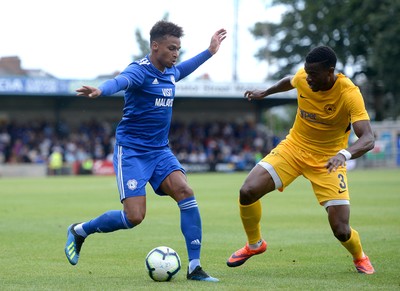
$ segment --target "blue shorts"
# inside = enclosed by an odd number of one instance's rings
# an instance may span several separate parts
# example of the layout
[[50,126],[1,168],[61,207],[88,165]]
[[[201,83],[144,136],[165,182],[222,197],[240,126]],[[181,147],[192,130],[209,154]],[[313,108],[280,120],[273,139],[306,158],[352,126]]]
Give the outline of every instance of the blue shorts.
[[121,202],[126,198],[136,196],[146,196],[146,185],[148,181],[157,195],[166,195],[166,193],[162,192],[159,188],[164,179],[174,171],[179,170],[186,174],[182,166],[169,148],[158,150],[146,151],[133,149],[119,145],[115,145],[113,160],[114,169],[116,174],[117,183]]

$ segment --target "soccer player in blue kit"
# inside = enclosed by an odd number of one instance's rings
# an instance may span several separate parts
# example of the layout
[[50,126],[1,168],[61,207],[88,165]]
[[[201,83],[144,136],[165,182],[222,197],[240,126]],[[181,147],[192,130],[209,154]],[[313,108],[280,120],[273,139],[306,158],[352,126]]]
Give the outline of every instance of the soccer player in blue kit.
[[148,181],[158,195],[168,195],[176,201],[180,211],[180,220],[181,230],[185,239],[189,261],[187,279],[202,281],[217,282],[218,279],[208,275],[202,268],[200,262],[200,254],[202,239],[202,230],[201,219],[198,207],[193,191],[188,185],[185,172],[181,165],[168,146],[168,137],[172,114],[172,109],[175,92],[175,82],[179,81],[190,74],[217,52],[227,33],[225,29],[220,29],[213,34],[208,48],[193,58],[176,65],[181,47],[180,39],[183,35],[183,29],[175,24],[167,21],[159,21],[150,29],[150,54],[142,59],[129,64],[125,70],[114,78],[106,81],[97,88],[89,86],[83,86],[76,90],[78,96],[85,96],[95,98],[102,95],[108,96],[123,90],[125,103],[122,118],[116,129],[116,143],[114,151],[114,166],[121,203],[123,204],[123,210],[111,210],[87,222],[73,224],[68,227],[65,253],[68,260],[72,265],[77,265],[82,245],[87,236],[96,233],[107,233],[122,229],[130,229],[140,224],[144,219],[146,212],[146,185]]

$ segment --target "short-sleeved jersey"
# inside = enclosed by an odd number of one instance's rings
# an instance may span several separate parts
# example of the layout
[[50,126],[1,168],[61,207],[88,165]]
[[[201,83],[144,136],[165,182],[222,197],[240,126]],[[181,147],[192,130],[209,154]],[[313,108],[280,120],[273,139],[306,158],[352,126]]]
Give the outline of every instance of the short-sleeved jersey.
[[347,147],[351,127],[351,123],[361,120],[370,120],[366,110],[363,98],[359,89],[351,80],[341,73],[337,74],[337,79],[334,85],[330,90],[314,92],[310,89],[306,81],[307,74],[302,67],[295,75],[290,82],[297,90],[298,107],[295,121],[287,137],[287,139],[299,147],[318,154],[327,155],[334,155],[340,150]]

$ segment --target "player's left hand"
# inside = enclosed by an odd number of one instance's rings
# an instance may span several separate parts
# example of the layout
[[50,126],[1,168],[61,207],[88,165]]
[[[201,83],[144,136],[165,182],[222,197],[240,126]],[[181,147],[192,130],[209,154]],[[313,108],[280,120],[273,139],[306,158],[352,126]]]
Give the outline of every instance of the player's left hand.
[[345,166],[346,160],[346,159],[342,154],[338,153],[338,154],[328,160],[326,167],[328,169],[328,173],[335,172],[339,167],[344,166]]
[[227,32],[226,30],[222,28],[215,32],[213,36],[212,37],[209,48],[208,48],[212,55],[214,55],[219,49],[220,45],[225,38],[226,38]]

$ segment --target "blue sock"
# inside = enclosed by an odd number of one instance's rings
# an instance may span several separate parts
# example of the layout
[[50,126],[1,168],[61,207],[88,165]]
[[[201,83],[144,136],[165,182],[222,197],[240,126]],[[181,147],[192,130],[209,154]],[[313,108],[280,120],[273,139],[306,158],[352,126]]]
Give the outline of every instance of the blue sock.
[[[129,229],[135,227],[129,221],[126,216],[125,212],[120,210],[111,210],[91,220],[82,224],[81,226],[86,235],[89,235],[96,232],[102,233],[106,233],[111,232],[122,229]],[[75,229],[77,232],[79,234],[77,229]]]
[[179,202],[178,205],[180,209],[180,214],[181,230],[184,236],[188,253],[189,261],[196,259],[199,264],[201,244],[202,238],[202,228],[200,215],[197,203],[195,197],[190,197]]

